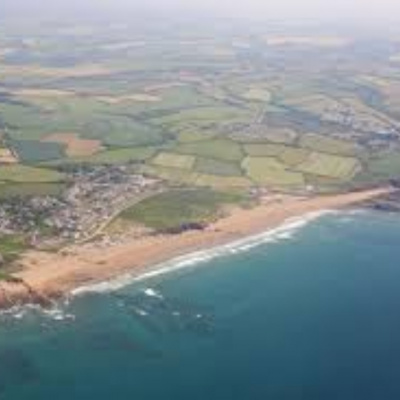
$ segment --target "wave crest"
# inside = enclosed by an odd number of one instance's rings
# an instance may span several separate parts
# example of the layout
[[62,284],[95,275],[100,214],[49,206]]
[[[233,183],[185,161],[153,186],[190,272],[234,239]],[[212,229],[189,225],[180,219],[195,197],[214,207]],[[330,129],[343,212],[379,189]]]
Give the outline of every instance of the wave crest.
[[83,286],[72,291],[71,295],[76,296],[88,293],[92,293],[113,292],[133,283],[149,279],[160,276],[189,267],[207,262],[218,257],[235,254],[247,251],[266,243],[275,243],[290,239],[305,226],[324,215],[338,212],[333,210],[322,210],[324,211],[313,212],[301,217],[290,218],[281,225],[262,233],[237,240],[227,244],[214,247],[204,250],[196,251],[186,255],[177,257],[163,263],[156,265],[149,271],[138,275],[133,272],[122,275],[114,279],[94,284]]

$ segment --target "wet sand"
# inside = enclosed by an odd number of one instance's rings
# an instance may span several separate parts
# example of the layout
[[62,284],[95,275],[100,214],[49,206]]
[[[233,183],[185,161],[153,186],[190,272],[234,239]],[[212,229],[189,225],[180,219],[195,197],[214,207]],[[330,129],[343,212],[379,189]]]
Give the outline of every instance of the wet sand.
[[226,216],[201,231],[190,231],[175,235],[144,236],[138,239],[127,239],[126,242],[108,247],[92,246],[76,246],[68,252],[52,253],[37,251],[28,252],[21,260],[22,270],[16,274],[26,285],[0,283],[0,306],[9,305],[18,301],[31,301],[35,293],[43,296],[39,301],[49,297],[67,294],[78,287],[111,279],[128,272],[139,275],[150,270],[152,266],[168,260],[197,250],[209,248],[263,232],[278,226],[291,218],[304,216],[310,213],[330,209],[339,209],[355,205],[392,192],[394,188],[381,188],[338,195],[304,198],[284,196],[278,199],[273,199],[251,209],[234,209]]

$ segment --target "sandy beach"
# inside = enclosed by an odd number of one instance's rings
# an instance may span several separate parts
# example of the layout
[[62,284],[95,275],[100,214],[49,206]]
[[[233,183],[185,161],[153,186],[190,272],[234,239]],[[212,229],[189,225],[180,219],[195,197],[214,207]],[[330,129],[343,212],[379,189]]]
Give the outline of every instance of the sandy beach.
[[21,301],[25,302],[34,300],[39,302],[51,297],[67,294],[78,287],[111,279],[128,272],[139,275],[149,270],[152,266],[184,254],[228,243],[244,237],[258,234],[278,226],[290,218],[299,217],[315,212],[332,209],[340,209],[356,205],[391,192],[393,188],[388,187],[336,195],[305,198],[286,196],[265,202],[252,209],[234,209],[226,216],[201,231],[190,231],[177,235],[155,235],[132,239],[117,245],[102,248],[98,246],[76,246],[68,252],[53,253],[37,251],[28,252],[21,260],[22,270],[16,274],[25,284],[0,283],[0,305],[8,306]]

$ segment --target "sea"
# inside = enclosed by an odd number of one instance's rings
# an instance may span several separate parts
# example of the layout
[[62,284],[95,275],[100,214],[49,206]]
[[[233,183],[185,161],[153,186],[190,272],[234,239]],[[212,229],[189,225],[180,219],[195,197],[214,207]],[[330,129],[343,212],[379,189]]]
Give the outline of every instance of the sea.
[[400,215],[361,210],[320,213],[289,221],[279,228],[245,240],[182,257],[155,267],[153,272],[139,278],[127,275],[103,284],[81,288],[49,311],[32,306],[17,307],[0,315],[0,400],[169,400],[400,400]]

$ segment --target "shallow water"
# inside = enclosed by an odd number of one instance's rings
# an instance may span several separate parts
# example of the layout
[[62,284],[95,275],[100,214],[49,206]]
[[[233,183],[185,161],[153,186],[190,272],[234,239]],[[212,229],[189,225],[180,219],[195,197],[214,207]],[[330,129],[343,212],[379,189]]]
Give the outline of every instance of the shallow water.
[[363,212],[326,215],[304,226],[290,227],[271,236],[259,246],[242,245],[240,253],[231,249],[199,264],[187,262],[172,273],[143,280],[107,293],[88,293],[77,297],[49,315],[33,309],[2,316],[0,331],[0,400],[79,399],[129,399],[146,400],[161,399],[256,400],[260,399],[389,400],[400,399],[400,216]]

